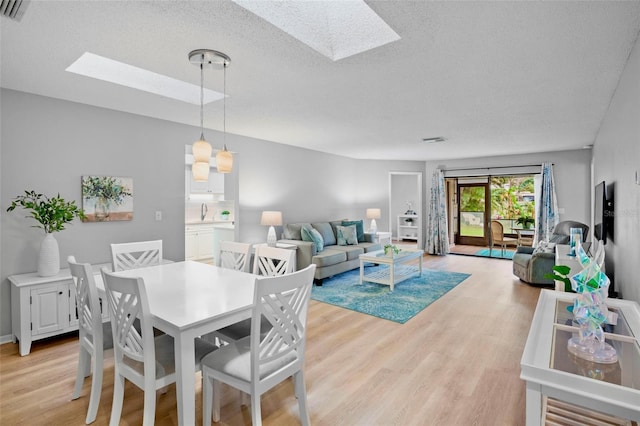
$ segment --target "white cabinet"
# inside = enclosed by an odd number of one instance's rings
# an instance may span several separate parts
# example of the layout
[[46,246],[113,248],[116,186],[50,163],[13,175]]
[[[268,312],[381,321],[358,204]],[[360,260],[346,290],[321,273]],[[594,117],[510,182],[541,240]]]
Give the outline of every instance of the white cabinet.
[[[78,321],[76,305],[75,288],[70,274],[69,269],[62,269],[57,275],[49,277],[41,277],[34,273],[14,275],[8,277],[11,284],[11,313],[12,335],[13,341],[19,340],[19,351],[22,356],[29,354],[32,341],[46,338],[78,329]],[[101,264],[94,267],[94,273],[99,273],[101,267],[105,266],[109,268],[110,264]],[[108,314],[105,303],[100,303],[106,308],[103,308],[103,320],[107,318]]]
[[397,229],[398,235],[397,239],[400,240],[404,239],[417,241],[420,233],[419,215],[398,215],[397,220]]
[[199,260],[212,259],[214,255],[213,238],[213,224],[198,224],[194,225],[187,225],[185,228],[185,260]]
[[193,175],[191,172],[191,166],[187,165],[185,170],[185,182],[186,184],[185,193],[187,197],[191,194],[220,194],[224,195],[224,174],[218,173],[214,167],[210,170],[208,182],[197,182],[193,179]]

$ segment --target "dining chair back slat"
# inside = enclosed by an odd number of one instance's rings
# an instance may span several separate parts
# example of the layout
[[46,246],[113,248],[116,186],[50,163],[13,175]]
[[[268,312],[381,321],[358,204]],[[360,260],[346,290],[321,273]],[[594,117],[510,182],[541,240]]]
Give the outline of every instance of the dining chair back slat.
[[238,242],[226,241],[221,241],[219,247],[219,252],[216,257],[216,266],[246,272],[250,272],[250,256],[251,246],[252,245]]
[[158,265],[162,263],[163,255],[162,244],[162,240],[155,240],[153,241],[145,241],[139,242],[111,244],[112,261],[113,271],[129,270],[147,266]]
[[274,276],[286,274],[293,272],[293,268],[295,251],[281,248],[264,246],[257,246],[255,251],[253,273],[257,275],[266,276]]

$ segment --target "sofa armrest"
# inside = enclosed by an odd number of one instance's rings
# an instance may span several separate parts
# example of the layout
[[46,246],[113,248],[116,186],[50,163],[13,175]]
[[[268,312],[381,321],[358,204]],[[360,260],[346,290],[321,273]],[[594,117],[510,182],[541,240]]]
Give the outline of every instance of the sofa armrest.
[[280,243],[291,244],[297,246],[296,255],[296,266],[298,270],[304,269],[311,264],[312,257],[316,254],[315,249],[313,242],[304,241],[300,240],[295,240],[283,239],[277,241]]
[[373,243],[375,242],[375,234],[369,233],[364,233],[364,242]]

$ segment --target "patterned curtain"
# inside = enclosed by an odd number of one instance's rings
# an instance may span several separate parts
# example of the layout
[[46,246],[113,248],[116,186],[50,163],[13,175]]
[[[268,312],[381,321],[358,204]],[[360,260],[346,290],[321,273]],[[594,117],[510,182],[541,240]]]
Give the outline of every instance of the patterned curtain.
[[427,233],[425,247],[426,253],[440,255],[449,253],[448,228],[447,223],[446,202],[446,198],[444,182],[444,175],[441,170],[437,169],[433,172],[432,180],[430,206],[427,227]]
[[540,194],[540,205],[537,212],[536,225],[536,232],[534,246],[540,241],[548,241],[552,235],[552,231],[559,222],[558,210],[555,186],[553,176],[552,163],[546,162],[542,164],[542,176]]

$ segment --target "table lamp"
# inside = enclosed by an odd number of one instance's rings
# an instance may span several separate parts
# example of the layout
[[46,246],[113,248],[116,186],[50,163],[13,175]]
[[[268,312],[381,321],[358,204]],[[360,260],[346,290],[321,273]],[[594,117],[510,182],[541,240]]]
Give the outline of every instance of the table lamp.
[[267,237],[267,245],[270,247],[275,247],[277,239],[275,231],[274,226],[282,226],[282,212],[278,211],[263,211],[261,217],[261,225],[265,226],[269,226]]
[[371,219],[370,230],[369,228],[369,233],[374,234],[376,234],[377,230],[377,226],[375,218],[376,219],[382,218],[381,217],[381,210],[378,208],[368,208],[366,211],[366,217],[367,219]]

